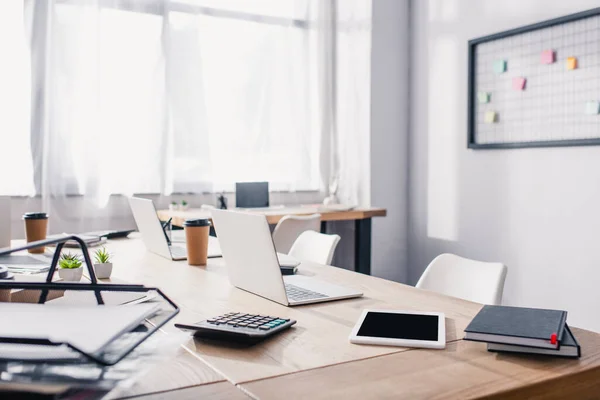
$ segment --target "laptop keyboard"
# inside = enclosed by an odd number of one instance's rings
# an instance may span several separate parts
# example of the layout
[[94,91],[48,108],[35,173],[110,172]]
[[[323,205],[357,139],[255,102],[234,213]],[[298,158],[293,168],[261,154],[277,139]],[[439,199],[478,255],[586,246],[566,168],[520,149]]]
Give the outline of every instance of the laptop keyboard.
[[170,246],[170,249],[172,257],[177,258],[187,257],[187,252],[186,248],[178,246]]
[[293,301],[301,301],[319,299],[330,297],[321,293],[316,292],[305,289],[291,284],[285,283],[285,289],[287,294],[288,300]]

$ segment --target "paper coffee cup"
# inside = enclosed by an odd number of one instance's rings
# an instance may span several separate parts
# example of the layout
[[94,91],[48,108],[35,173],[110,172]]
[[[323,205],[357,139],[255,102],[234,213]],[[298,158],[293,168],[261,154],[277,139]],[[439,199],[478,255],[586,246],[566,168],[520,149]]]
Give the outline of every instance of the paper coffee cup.
[[207,263],[208,246],[210,227],[210,221],[207,219],[195,219],[191,220],[187,220],[183,223],[186,237],[187,260],[189,265],[206,265]]
[[[22,216],[25,223],[25,227],[26,239],[27,243],[46,239],[47,234],[48,222],[48,214],[41,212],[34,213],[26,213]],[[36,254],[39,253],[44,253],[45,247],[43,246],[27,250],[30,253]]]

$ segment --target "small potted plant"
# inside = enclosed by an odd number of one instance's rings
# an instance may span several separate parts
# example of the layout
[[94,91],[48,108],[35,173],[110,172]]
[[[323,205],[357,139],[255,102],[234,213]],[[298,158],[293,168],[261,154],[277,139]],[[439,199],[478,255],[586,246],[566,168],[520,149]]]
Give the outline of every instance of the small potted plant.
[[186,200],[182,200],[181,202],[180,209],[181,211],[185,211],[189,208],[189,204],[188,203]]
[[111,261],[111,255],[104,247],[95,251],[94,257],[95,259],[94,266],[95,274],[98,279],[105,279],[110,278],[112,271],[113,265]]
[[169,209],[170,211],[174,211],[178,209],[178,205],[177,202],[173,201],[169,204]]
[[82,261],[79,255],[68,253],[62,253],[59,262],[59,267],[58,271],[60,278],[66,281],[80,281],[83,271],[82,265]]

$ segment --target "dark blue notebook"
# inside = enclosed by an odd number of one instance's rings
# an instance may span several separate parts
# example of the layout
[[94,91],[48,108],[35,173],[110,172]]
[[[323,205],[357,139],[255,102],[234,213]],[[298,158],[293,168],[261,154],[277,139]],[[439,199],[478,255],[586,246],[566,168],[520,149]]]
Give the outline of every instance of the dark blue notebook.
[[549,349],[534,347],[522,346],[506,344],[488,343],[487,348],[489,352],[504,352],[521,353],[546,355],[560,357],[579,358],[581,355],[581,348],[570,328],[566,324],[564,336],[559,349]]
[[563,338],[564,334],[567,316],[567,311],[541,309],[501,306],[494,306],[486,305],[475,317],[465,330],[465,340],[481,341],[491,343],[498,343],[543,348],[558,349]]

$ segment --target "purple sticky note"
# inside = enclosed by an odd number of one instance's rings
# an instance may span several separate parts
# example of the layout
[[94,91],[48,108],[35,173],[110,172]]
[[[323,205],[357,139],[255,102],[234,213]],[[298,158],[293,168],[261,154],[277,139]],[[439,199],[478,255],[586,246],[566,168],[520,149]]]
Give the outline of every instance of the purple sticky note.
[[525,90],[526,78],[522,77],[515,77],[512,82],[514,91],[515,90]]
[[555,62],[555,54],[554,50],[550,49],[542,51],[541,56],[541,63],[544,64],[551,64]]

